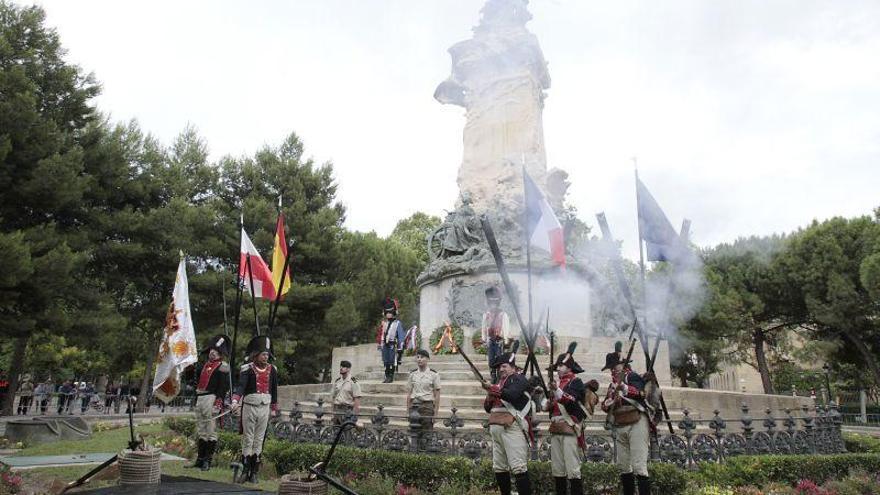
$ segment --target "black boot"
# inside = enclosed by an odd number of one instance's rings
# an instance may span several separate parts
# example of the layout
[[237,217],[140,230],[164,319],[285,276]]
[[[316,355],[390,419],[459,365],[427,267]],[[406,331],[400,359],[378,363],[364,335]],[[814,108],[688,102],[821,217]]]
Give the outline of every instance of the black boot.
[[390,383],[391,381],[391,376],[389,373],[389,368],[390,367],[386,366],[384,372],[384,379],[382,383]]
[[532,495],[532,489],[530,479],[528,472],[523,473],[515,474],[515,483],[517,490],[518,495]]
[[633,473],[626,473],[620,475],[621,484],[623,489],[623,495],[635,495],[635,477]]
[[246,456],[242,455],[241,458],[242,470],[239,476],[235,482],[238,483],[244,483],[248,479],[250,470],[250,456]]
[[566,477],[554,477],[555,489],[555,495],[568,495],[568,481]]
[[183,467],[187,468],[202,468],[204,464],[205,449],[206,445],[206,441],[205,441],[200,438],[197,441],[197,457],[193,464],[187,465]]
[[258,455],[253,455],[251,462],[251,469],[250,474],[248,480],[251,483],[256,484],[258,483],[258,479],[257,475],[259,471],[261,463],[260,456]]
[[570,495],[584,495],[583,488],[583,483],[582,479],[578,478],[573,478],[568,480],[570,487]]
[[389,382],[387,383],[393,383],[394,379],[394,375],[396,371],[396,367],[392,365],[389,369]]
[[637,476],[638,490],[639,495],[651,495],[651,479],[647,476],[642,476]]
[[509,472],[496,472],[495,475],[496,481],[501,495],[511,495],[511,478]]
[[217,442],[216,440],[212,441],[206,441],[205,451],[201,468],[202,471],[207,471],[211,469],[214,454]]

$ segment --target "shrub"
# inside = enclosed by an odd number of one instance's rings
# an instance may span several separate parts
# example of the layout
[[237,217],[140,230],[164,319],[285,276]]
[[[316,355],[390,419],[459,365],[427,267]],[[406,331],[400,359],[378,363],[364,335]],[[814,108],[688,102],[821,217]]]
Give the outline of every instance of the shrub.
[[702,484],[714,484],[724,486],[764,485],[773,482],[780,482],[792,486],[805,479],[820,483],[835,479],[843,479],[852,471],[861,469],[873,472],[880,470],[880,454],[835,454],[833,455],[790,455],[742,456],[730,458],[723,464],[701,463],[693,476],[695,482]]
[[838,495],[867,495],[880,493],[880,479],[876,474],[872,476],[863,472],[857,472],[841,480],[831,481],[823,486],[831,493],[835,493]]
[[[347,479],[366,479],[372,474],[393,479],[404,485],[418,488],[429,493],[434,493],[441,489],[460,495],[467,492],[465,487],[475,490],[493,489],[495,481],[490,459],[484,459],[475,464],[467,458],[375,450],[367,450],[341,446],[336,449],[328,471],[331,475]],[[305,471],[325,456],[329,447],[322,445],[268,441],[264,451],[264,457],[275,465],[278,473]],[[582,468],[582,477],[585,481],[585,493],[597,495],[617,492],[619,474],[617,467],[611,464],[583,463]],[[652,464],[650,470],[657,493],[674,494],[683,493],[687,482],[686,472],[672,465]],[[554,486],[549,462],[529,462],[529,471],[536,493],[552,493]]]
[[872,436],[855,433],[844,432],[843,437],[846,448],[848,452],[857,453],[880,453],[880,439],[876,438]]
[[164,426],[176,433],[187,436],[194,436],[196,432],[196,423],[194,419],[186,417],[168,417],[164,419]]

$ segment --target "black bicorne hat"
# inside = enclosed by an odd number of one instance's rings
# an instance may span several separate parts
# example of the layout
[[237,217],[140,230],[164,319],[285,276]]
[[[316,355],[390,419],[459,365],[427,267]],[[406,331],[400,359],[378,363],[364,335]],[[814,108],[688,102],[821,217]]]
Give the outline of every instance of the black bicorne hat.
[[498,367],[502,364],[507,363],[512,366],[516,367],[515,357],[519,347],[519,341],[517,340],[513,342],[510,352],[503,353],[496,358],[491,365],[493,369]]
[[228,355],[230,350],[231,345],[230,338],[224,335],[217,335],[212,337],[201,350],[201,353],[206,353],[213,349],[217,351],[222,355]]
[[583,368],[573,359],[573,354],[577,346],[577,342],[571,342],[566,352],[558,356],[554,365],[554,369],[561,365],[564,365],[571,369],[573,373],[578,374],[584,372]]
[[271,341],[269,337],[264,335],[260,335],[252,338],[248,343],[246,351],[249,356],[256,353],[268,352],[270,355],[270,357],[274,357],[271,348]]
[[624,359],[620,357],[618,352],[614,352],[606,354],[606,361],[604,366],[601,371],[613,369],[616,365],[621,364],[625,365],[633,362],[630,360]]

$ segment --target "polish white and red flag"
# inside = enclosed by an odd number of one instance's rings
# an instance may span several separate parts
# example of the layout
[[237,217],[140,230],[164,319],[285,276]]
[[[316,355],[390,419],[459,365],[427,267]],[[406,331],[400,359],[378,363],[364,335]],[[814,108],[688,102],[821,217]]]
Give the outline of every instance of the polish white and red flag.
[[524,169],[523,173],[524,181],[526,216],[526,229],[528,240],[530,245],[549,253],[551,259],[556,265],[565,266],[564,231],[553,210],[536,184]]
[[[276,292],[273,281],[272,272],[267,264],[262,258],[243,228],[241,229],[241,241],[239,271],[239,276],[243,283],[247,292],[252,294],[256,298],[261,298],[274,300]],[[253,288],[251,288],[251,280],[253,283]]]

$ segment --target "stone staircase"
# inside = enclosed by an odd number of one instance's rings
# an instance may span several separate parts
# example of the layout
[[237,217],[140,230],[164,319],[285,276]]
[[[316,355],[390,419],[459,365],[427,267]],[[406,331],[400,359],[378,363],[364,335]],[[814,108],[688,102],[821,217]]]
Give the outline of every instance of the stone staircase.
[[[465,360],[457,355],[432,356],[429,367],[440,374],[442,383],[441,393],[440,416],[447,417],[452,414],[452,408],[456,408],[456,414],[465,421],[464,429],[482,428],[482,422],[488,417],[481,406],[486,395]],[[383,413],[389,417],[391,426],[407,426],[405,405],[409,372],[417,367],[414,357],[405,357],[392,383],[382,383],[385,369],[379,364],[369,366],[354,375],[362,387],[361,415],[372,416],[382,407]],[[299,404],[305,418],[313,418],[318,399],[323,399],[324,413],[330,413],[330,389],[329,384],[322,392],[311,393],[311,400],[300,400]],[[578,376],[585,381],[596,379],[600,384],[600,396],[604,396],[609,380],[608,373],[586,372]],[[469,356],[487,380],[490,375],[486,357],[482,355]],[[575,359],[580,363],[582,359],[587,364],[581,365],[598,371],[602,364],[590,363],[588,357],[575,354]],[[670,409],[670,417],[676,423],[684,417],[681,411]],[[549,356],[538,356],[539,364],[545,368],[549,363]],[[599,422],[604,421],[604,414],[599,410],[593,420]],[[593,426],[596,430],[603,430],[600,422]],[[520,355],[517,360],[524,360],[525,355]],[[673,407],[667,399],[668,407]],[[546,413],[542,413],[542,418],[546,418]]]

